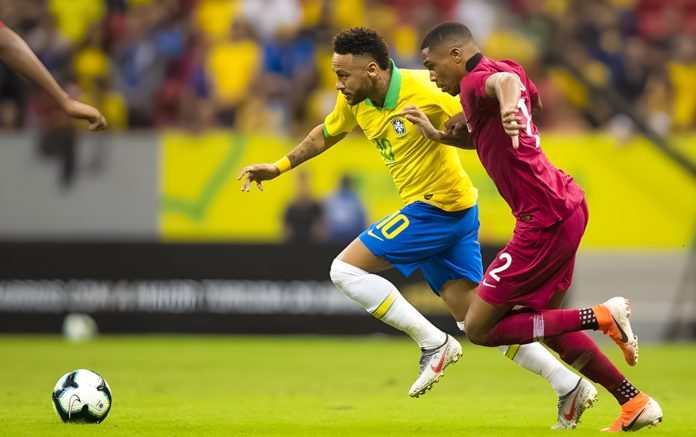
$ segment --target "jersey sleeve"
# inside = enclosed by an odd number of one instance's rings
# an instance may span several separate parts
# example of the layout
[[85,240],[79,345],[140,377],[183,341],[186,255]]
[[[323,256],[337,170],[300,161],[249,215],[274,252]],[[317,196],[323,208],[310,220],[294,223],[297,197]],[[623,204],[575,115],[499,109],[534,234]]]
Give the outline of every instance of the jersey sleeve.
[[357,123],[354,113],[342,94],[338,92],[336,104],[332,112],[325,117],[324,126],[324,137],[337,136],[341,134],[350,132],[356,127]]

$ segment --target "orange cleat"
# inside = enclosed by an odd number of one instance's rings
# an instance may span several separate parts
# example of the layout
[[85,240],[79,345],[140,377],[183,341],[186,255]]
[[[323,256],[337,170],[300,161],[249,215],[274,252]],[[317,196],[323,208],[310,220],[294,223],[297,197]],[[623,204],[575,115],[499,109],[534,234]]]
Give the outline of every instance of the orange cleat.
[[610,427],[602,429],[603,432],[637,431],[647,426],[651,428],[662,422],[663,414],[659,405],[655,400],[644,393],[640,392],[639,394],[621,406],[622,411],[619,417]]
[[630,366],[635,366],[639,359],[638,339],[633,333],[629,320],[631,312],[630,302],[626,299],[622,297],[614,297],[606,302],[592,307],[600,329],[608,336],[622,349],[626,361]]

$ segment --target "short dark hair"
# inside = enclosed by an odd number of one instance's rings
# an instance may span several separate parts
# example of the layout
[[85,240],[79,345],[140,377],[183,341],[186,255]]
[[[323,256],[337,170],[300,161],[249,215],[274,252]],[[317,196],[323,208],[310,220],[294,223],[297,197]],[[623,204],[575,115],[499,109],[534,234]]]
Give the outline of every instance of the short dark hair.
[[390,65],[389,49],[380,35],[376,31],[361,27],[357,27],[344,30],[335,35],[332,41],[333,49],[335,53],[343,55],[347,54],[370,57],[375,60],[379,67],[384,70],[388,69]]
[[433,48],[441,43],[452,39],[473,40],[473,36],[469,28],[461,23],[453,22],[447,22],[438,25],[429,31],[423,40],[421,46],[421,50],[428,48]]

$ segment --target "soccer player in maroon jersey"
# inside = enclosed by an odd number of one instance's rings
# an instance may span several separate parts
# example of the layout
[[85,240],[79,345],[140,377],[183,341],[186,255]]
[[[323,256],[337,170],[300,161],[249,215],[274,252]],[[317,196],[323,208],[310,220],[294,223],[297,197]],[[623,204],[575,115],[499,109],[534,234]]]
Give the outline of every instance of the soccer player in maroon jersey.
[[98,131],[107,128],[107,123],[104,116],[95,108],[70,98],[44,66],[24,40],[0,21],[0,60],[15,71],[24,75],[35,82],[56,100],[62,110],[72,118],[88,120],[89,124],[88,128],[92,131]]
[[[629,324],[630,302],[621,296],[590,308],[558,310],[571,283],[576,252],[587,224],[588,212],[583,191],[571,177],[551,164],[540,147],[539,133],[531,118],[532,111],[542,109],[539,93],[520,65],[512,61],[496,61],[483,56],[478,49],[468,28],[460,23],[443,23],[430,31],[421,45],[423,63],[440,89],[452,95],[459,94],[463,110],[461,126],[451,123],[448,129],[468,128],[482,164],[516,217],[514,236],[487,270],[466,316],[465,329],[472,343],[488,346],[543,341],[560,355],[563,360],[612,393],[622,407],[621,415],[606,431],[634,430],[658,424],[662,419],[662,412],[656,401],[631,385],[583,330],[602,330],[620,346],[628,363],[635,366],[638,358],[638,344]],[[418,108],[411,107],[403,112],[425,137],[441,135]],[[568,415],[578,407],[573,401]]]

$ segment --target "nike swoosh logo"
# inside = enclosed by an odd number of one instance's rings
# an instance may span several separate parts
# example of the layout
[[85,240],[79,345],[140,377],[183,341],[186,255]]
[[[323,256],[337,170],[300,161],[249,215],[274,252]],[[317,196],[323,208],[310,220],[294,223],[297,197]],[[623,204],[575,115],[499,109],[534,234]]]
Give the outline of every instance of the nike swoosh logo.
[[383,239],[378,236],[374,234],[372,230],[368,230],[368,235],[369,235],[381,241],[385,241]]
[[579,391],[578,391],[573,399],[573,401],[570,408],[570,412],[566,414],[565,412],[563,413],[566,420],[571,421],[573,418],[575,413],[577,397],[579,395]]
[[497,286],[493,285],[488,283],[486,279],[483,280],[483,285],[486,286],[494,288],[497,288]]
[[639,418],[645,410],[645,408],[639,412],[630,424],[626,425],[625,426],[622,422],[622,431],[627,431],[631,430]]
[[437,366],[433,366],[431,363],[431,369],[436,373],[440,372],[443,366],[444,362],[449,346],[449,344],[445,349]]
[[628,341],[628,338],[626,334],[614,317],[612,315],[612,318],[618,329],[621,334],[621,340],[624,344],[625,343]]
[[69,400],[68,407],[68,417],[70,418],[73,411],[74,406],[77,405],[81,404],[81,400],[79,396],[76,394],[72,394]]

